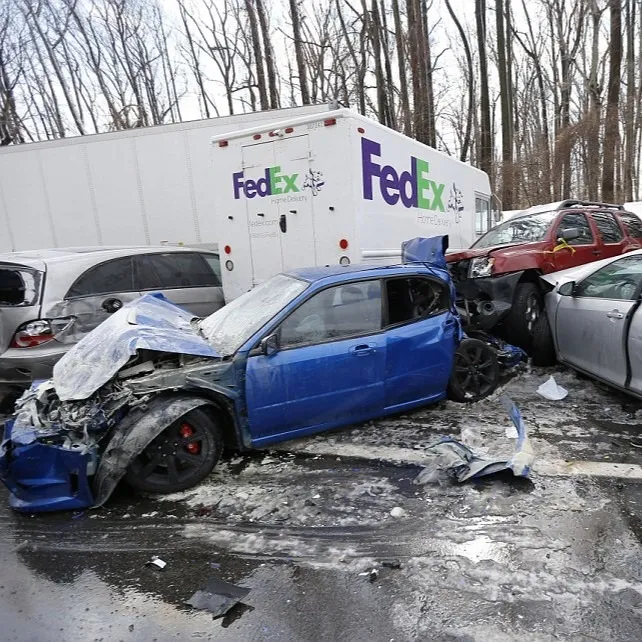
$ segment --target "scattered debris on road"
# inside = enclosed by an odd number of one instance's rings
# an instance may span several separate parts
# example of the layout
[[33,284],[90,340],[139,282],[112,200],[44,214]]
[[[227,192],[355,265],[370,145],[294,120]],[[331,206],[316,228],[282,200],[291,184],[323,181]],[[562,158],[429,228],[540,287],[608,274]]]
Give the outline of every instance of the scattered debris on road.
[[157,556],[154,556],[144,565],[154,567],[160,570],[164,570],[167,565],[165,561],[161,559]]
[[557,383],[552,375],[544,383],[539,386],[537,390],[538,394],[546,399],[553,401],[559,401],[564,399],[568,395],[568,391]]
[[506,396],[502,396],[500,401],[509,414],[517,432],[517,443],[513,456],[493,457],[485,453],[476,453],[467,446],[449,437],[445,437],[427,449],[428,454],[434,456],[415,479],[413,483],[419,485],[439,481],[445,473],[454,478],[460,483],[471,479],[493,474],[506,470],[510,470],[517,476],[527,477],[534,458],[532,449],[519,411],[514,403]]
[[209,579],[204,588],[196,591],[185,603],[199,610],[205,610],[211,612],[215,619],[223,616],[238,603],[249,594],[251,589],[237,586],[213,577]]

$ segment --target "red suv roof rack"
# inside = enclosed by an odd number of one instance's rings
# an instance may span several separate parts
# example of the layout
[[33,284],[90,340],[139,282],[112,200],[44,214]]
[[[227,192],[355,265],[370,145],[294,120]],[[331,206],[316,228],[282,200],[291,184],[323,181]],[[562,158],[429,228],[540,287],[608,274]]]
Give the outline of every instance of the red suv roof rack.
[[623,210],[625,209],[623,205],[605,203],[589,201],[577,200],[573,199],[569,199],[561,202],[557,209],[560,210],[568,208],[579,207],[592,207],[606,209],[604,208],[611,209]]

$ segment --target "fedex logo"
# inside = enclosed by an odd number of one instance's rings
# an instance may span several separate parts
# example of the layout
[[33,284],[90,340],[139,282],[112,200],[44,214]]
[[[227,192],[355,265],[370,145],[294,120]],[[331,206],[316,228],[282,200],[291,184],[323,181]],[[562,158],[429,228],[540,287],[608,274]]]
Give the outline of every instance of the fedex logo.
[[384,201],[390,205],[396,205],[400,200],[405,208],[417,208],[444,212],[443,195],[445,184],[439,184],[428,178],[429,170],[429,162],[410,156],[410,170],[399,172],[390,165],[381,165],[379,160],[381,156],[381,144],[363,137],[361,140],[362,164],[363,196],[365,200],[373,200],[373,185],[376,179],[378,183],[380,193]]
[[251,199],[257,196],[262,197],[283,194],[300,191],[296,184],[299,174],[295,173],[290,175],[282,174],[280,166],[265,168],[264,176],[256,180],[250,179],[245,179],[243,171],[233,173],[233,178],[234,198],[238,200],[243,193],[247,199]]

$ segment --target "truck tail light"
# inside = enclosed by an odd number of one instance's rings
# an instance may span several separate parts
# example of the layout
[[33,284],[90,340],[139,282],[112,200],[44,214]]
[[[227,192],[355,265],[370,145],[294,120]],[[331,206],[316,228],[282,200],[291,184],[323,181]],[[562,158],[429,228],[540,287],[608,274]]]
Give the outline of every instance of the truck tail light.
[[324,120],[324,126],[331,126],[336,125],[336,118],[330,118]]
[[36,320],[25,323],[19,326],[10,344],[10,348],[28,348],[40,346],[53,340],[59,335],[68,329],[74,322],[74,318],[60,318],[49,320]]
[[224,250],[225,254],[231,254],[232,248],[231,250],[231,246],[227,245],[225,245]]
[[227,140],[222,140],[218,142],[218,146],[221,147],[227,147],[228,145],[229,144]]
[[341,239],[339,242],[339,246],[342,250],[346,250],[348,248],[349,244],[347,239]]
[[258,134],[253,135],[253,139],[256,140],[258,140],[262,138],[261,134],[260,134],[256,133]]
[[286,127],[288,128],[285,128],[284,132],[287,134],[293,133],[294,129],[295,128],[290,127]]

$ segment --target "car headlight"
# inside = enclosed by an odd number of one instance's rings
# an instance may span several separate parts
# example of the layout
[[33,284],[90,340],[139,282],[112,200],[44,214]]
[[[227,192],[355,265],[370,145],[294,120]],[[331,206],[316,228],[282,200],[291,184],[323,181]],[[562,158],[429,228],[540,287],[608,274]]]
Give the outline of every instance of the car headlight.
[[494,259],[489,257],[472,258],[469,268],[469,278],[478,278],[491,276],[492,267],[494,263]]

